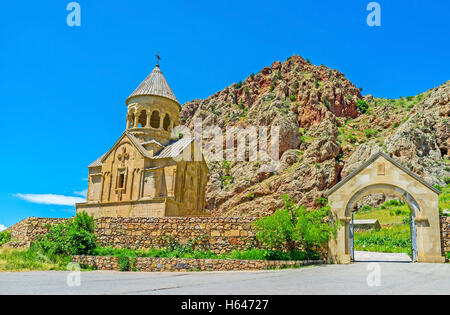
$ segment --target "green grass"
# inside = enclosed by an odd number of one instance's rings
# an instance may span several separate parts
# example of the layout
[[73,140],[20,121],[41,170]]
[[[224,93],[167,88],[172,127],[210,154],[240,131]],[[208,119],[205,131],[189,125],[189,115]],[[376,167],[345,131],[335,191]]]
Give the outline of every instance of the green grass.
[[408,225],[399,225],[389,228],[383,228],[378,231],[374,230],[363,232],[359,232],[355,233],[354,244],[355,250],[362,251],[393,253],[406,253],[411,254],[410,230]]
[[364,207],[355,215],[355,219],[378,219],[382,227],[379,231],[373,230],[360,232],[355,230],[354,241],[354,246],[356,251],[367,251],[393,253],[406,253],[411,254],[411,246],[409,220],[410,210],[406,204],[399,202],[395,200],[391,200],[376,208]]
[[39,271],[56,270],[66,270],[67,263],[71,262],[71,256],[59,256],[49,257],[42,254],[39,250],[32,246],[30,249],[20,249],[0,248],[0,272],[13,271],[34,271],[41,270]]
[[442,213],[445,209],[450,209],[450,184],[447,184],[446,187],[442,188],[441,193],[439,196],[439,208]]
[[99,256],[130,257],[170,258],[202,259],[223,259],[246,260],[310,260],[319,259],[318,254],[299,251],[295,251],[291,253],[271,250],[257,249],[250,249],[243,251],[238,251],[236,250],[229,253],[221,254],[215,254],[209,251],[205,251],[195,250],[186,252],[181,250],[157,249],[153,248],[144,250],[121,249],[109,247],[96,248],[93,255]]

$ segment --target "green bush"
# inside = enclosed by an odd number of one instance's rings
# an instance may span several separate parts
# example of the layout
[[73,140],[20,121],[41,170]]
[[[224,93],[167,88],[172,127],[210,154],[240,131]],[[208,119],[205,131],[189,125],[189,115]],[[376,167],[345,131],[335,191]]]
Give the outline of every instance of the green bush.
[[119,256],[119,271],[136,271],[135,262],[135,256],[134,256],[123,255]]
[[366,136],[366,137],[371,138],[369,137],[376,136],[378,134],[378,130],[374,129],[366,129],[364,132]]
[[367,205],[364,205],[360,210],[362,213],[371,211],[372,209],[373,208]]
[[393,200],[386,201],[383,205],[388,207],[391,206],[401,206],[405,204],[406,203],[400,200],[392,199]]
[[11,239],[11,232],[9,231],[2,231],[4,232],[0,232],[0,246],[2,246],[4,244],[8,243]]
[[366,113],[369,107],[369,105],[366,101],[359,99],[361,100],[358,100],[356,105],[360,112],[362,113]]
[[94,234],[94,222],[93,217],[90,217],[87,213],[83,212],[82,214],[78,214],[72,219],[64,223],[51,226],[48,233],[44,236],[39,238],[36,243],[39,248],[46,254],[55,255],[86,255],[91,254],[96,247],[96,240]]
[[280,250],[286,249],[291,253],[300,246],[307,252],[313,251],[314,247],[324,245],[331,237],[335,235],[337,228],[337,224],[331,224],[326,220],[329,213],[329,207],[325,206],[317,210],[308,211],[305,206],[296,206],[289,196],[283,195],[284,208],[278,210],[270,216],[261,218],[254,224],[257,240],[269,248]]

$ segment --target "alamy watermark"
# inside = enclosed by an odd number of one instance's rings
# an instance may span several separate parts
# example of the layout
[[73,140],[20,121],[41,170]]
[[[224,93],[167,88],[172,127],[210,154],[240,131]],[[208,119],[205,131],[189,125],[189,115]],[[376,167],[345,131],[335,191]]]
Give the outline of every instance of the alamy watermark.
[[81,286],[81,269],[79,264],[77,263],[69,263],[66,268],[66,269],[71,272],[67,275],[66,282],[69,287],[73,287],[77,286],[77,287]]
[[381,26],[381,7],[379,3],[377,2],[371,2],[367,5],[366,9],[367,11],[371,11],[368,15],[366,21],[368,26],[372,27],[377,26]]
[[68,27],[73,27],[75,26],[80,27],[81,25],[81,7],[79,3],[77,2],[71,2],[67,4],[66,9],[66,10],[71,12],[67,15],[66,23],[67,22]]
[[375,286],[377,287],[381,286],[381,267],[379,263],[374,262],[367,264],[366,270],[370,272],[369,273],[366,279],[367,284],[370,288]]
[[[214,125],[203,128],[203,121],[199,118],[195,118],[194,123],[193,134],[187,126],[178,126],[172,130],[172,137],[192,138],[195,139],[194,152],[191,152],[189,145],[178,158],[179,160],[190,161],[201,161],[204,157],[206,161],[213,162],[225,161],[254,162],[259,166],[258,172],[276,172],[280,166],[279,157],[279,150],[280,130],[280,126],[257,126],[247,125],[246,127],[240,126],[227,126],[224,134],[220,127]],[[203,147],[199,146],[203,143]]]

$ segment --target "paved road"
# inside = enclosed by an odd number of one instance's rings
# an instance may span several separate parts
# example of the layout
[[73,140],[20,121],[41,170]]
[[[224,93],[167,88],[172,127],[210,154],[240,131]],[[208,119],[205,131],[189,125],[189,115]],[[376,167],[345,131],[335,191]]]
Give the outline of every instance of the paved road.
[[375,252],[359,251],[355,251],[355,261],[360,262],[411,262],[411,258],[405,253],[381,253]]
[[[273,271],[241,272],[202,272],[180,273],[130,273],[108,272],[81,272],[81,285],[77,287],[68,287],[66,280],[68,272],[39,272],[17,273],[0,273],[0,294],[192,294],[196,295],[215,294],[228,294],[232,295],[247,294],[253,295],[276,294],[450,294],[450,264],[420,264],[384,262],[377,263],[380,269],[380,286],[368,286],[367,281],[368,274],[375,271],[373,263],[360,263],[348,265],[328,265],[303,268]],[[369,277],[371,284],[376,284],[375,277]],[[368,271],[368,266],[372,268]]]

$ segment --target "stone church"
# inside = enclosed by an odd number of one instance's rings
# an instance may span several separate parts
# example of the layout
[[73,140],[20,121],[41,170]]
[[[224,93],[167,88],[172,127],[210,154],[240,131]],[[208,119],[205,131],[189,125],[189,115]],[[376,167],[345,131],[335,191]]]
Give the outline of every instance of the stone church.
[[178,125],[180,105],[162,73],[158,64],[150,74],[126,100],[127,110],[126,129],[112,148],[89,166],[89,183],[86,203],[76,204],[77,213],[84,211],[95,217],[161,217],[199,215],[204,215],[205,191],[209,173],[199,145],[192,138],[175,136],[173,130]]

